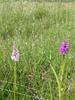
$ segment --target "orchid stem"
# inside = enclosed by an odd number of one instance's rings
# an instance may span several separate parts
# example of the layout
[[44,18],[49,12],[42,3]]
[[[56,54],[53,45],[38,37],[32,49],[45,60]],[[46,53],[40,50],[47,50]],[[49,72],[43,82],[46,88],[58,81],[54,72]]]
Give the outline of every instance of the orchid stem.
[[61,86],[60,81],[56,72],[52,65],[50,63],[50,66],[56,79],[58,86],[59,99],[59,100],[63,100],[61,98]]
[[49,82],[50,94],[50,100],[53,100],[52,94],[51,83],[52,82]]
[[59,71],[60,75],[60,79],[62,83],[64,73],[65,67],[65,56],[63,56],[63,61],[61,65],[60,72]]
[[14,72],[14,82],[13,86],[14,92],[14,100],[16,100],[16,63],[15,61]]

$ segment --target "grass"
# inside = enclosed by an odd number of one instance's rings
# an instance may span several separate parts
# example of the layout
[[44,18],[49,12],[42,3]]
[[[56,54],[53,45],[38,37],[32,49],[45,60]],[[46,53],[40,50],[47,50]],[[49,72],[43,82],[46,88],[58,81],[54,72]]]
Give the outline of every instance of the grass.
[[58,90],[58,86],[56,78],[54,75],[53,71],[52,71],[50,63],[52,63],[52,65],[57,75],[59,81],[59,73],[61,66],[61,65],[63,58],[60,54],[59,51],[59,46],[60,44],[65,38],[70,40],[70,51],[66,57],[66,61],[62,84],[62,94],[63,100],[75,100],[75,77],[74,79],[75,73],[75,61],[74,63],[75,55],[75,7],[75,3],[55,3],[41,2],[43,3],[37,2],[31,2],[23,1],[25,2],[18,1],[15,1],[11,2],[4,2],[0,3],[0,60],[0,100],[13,100],[13,79],[14,81],[13,74],[14,63],[10,58],[12,50],[12,44],[15,39],[15,41],[20,53],[20,59],[18,63],[16,65],[16,74],[17,78],[16,87],[16,100],[59,100]]

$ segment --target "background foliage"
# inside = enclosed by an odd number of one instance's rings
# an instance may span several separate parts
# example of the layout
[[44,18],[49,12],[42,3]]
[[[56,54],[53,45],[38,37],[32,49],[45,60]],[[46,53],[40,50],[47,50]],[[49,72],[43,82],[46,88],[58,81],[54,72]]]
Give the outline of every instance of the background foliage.
[[13,68],[14,64],[11,60],[10,55],[11,57],[12,45],[13,41],[15,40],[20,53],[20,60],[17,64],[17,94],[16,92],[17,97],[16,100],[51,100],[51,95],[53,95],[53,100],[58,100],[58,93],[56,80],[51,69],[50,64],[50,58],[52,58],[53,67],[54,67],[57,73],[57,75],[60,68],[62,57],[59,52],[59,48],[60,42],[64,40],[64,39],[68,39],[70,40],[71,48],[69,53],[67,56],[67,58],[65,70],[64,77],[63,81],[65,89],[63,94],[64,100],[75,100],[75,3],[71,2],[72,3],[65,3],[45,2],[43,1],[42,3],[38,2],[28,2],[30,1],[25,2],[20,0],[9,0],[13,2],[8,2],[8,0],[0,0],[0,51],[0,100],[4,100],[8,99],[9,100],[13,100],[13,93],[10,91],[14,91],[12,90],[13,84]]

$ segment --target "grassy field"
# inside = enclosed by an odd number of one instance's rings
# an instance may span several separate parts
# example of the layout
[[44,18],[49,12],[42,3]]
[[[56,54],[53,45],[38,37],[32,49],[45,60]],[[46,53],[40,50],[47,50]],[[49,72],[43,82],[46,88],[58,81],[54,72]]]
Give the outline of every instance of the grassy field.
[[[17,78],[16,83],[16,100],[71,100],[75,100],[75,3],[60,3],[52,2],[54,3],[45,2],[39,3],[41,2],[32,2],[22,1],[24,2],[12,0],[14,1],[10,2],[1,2],[0,5],[0,100],[14,100],[13,95],[13,81],[14,79],[13,72],[15,64],[14,63],[11,59],[12,47],[13,41],[15,41],[20,54],[20,59],[18,63],[17,61],[16,68],[17,68],[16,73]],[[62,84],[60,89],[59,90],[59,85],[61,73],[60,68],[61,70],[63,58],[61,54],[60,56],[59,49],[60,43],[65,39],[69,39],[70,43],[70,50],[65,59],[66,62],[63,75],[63,79],[60,84]],[[54,69],[56,74],[57,74],[57,78],[55,75],[52,69],[53,68]],[[59,97],[59,91],[61,94],[61,99]]]

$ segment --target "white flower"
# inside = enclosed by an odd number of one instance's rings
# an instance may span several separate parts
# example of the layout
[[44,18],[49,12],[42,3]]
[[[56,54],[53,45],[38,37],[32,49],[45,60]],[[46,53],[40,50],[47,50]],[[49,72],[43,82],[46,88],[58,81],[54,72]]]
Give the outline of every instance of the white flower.
[[14,42],[13,47],[11,58],[13,61],[19,61],[19,52],[17,48],[16,47],[15,43]]

